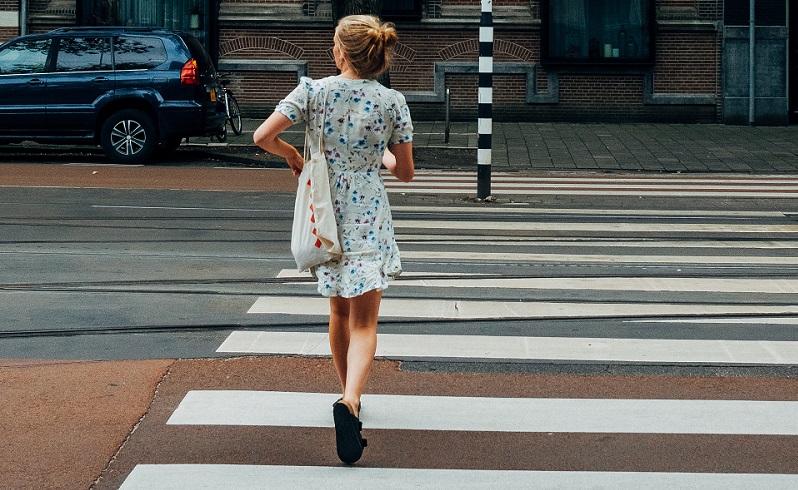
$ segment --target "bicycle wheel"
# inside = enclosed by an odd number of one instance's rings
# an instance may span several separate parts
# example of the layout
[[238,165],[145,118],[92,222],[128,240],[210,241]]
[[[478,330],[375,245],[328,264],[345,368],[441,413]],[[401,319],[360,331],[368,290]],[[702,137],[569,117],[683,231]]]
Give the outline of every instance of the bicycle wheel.
[[241,135],[243,131],[242,118],[239,106],[235,98],[232,94],[228,92],[228,119],[235,135]]

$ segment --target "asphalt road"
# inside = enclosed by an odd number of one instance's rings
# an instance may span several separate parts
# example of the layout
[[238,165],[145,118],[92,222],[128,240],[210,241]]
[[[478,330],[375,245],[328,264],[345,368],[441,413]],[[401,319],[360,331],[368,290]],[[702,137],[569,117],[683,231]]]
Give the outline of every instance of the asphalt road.
[[[494,204],[476,203],[462,196],[395,193],[392,198],[406,273],[386,292],[379,345],[403,353],[379,356],[364,401],[364,434],[371,444],[355,469],[338,465],[327,412],[338,390],[330,361],[305,349],[322,344],[325,316],[312,283],[294,273],[288,247],[294,180],[286,170],[179,166],[121,167],[62,161],[0,165],[0,311],[0,386],[8,398],[0,413],[0,486],[26,488],[101,488],[226,487],[374,485],[398,489],[413,481],[421,487],[466,486],[601,488],[795,488],[798,402],[796,375],[798,231],[792,199],[633,198],[614,196],[515,196]],[[269,351],[279,337],[284,352]]]
[[[791,314],[796,295],[790,282],[780,290],[748,288],[740,284],[791,280],[798,268],[793,247],[798,234],[792,200],[692,200],[698,212],[684,199],[658,199],[633,203],[606,197],[535,196],[533,210],[516,198],[513,205],[486,207],[456,197],[393,195],[406,273],[386,295],[389,302],[408,302],[407,316],[383,318],[384,333],[478,334],[600,338],[706,339],[787,341],[795,339],[795,326],[761,321],[762,317]],[[47,165],[4,164],[1,254],[4,264],[0,299],[4,313],[0,357],[79,359],[130,359],[219,356],[215,349],[233,329],[279,328],[288,331],[325,331],[324,314],[252,313],[253,305],[261,298],[317,297],[309,277],[295,276],[288,246],[294,179],[287,170],[164,166],[130,167],[59,163]],[[423,300],[492,302],[507,310],[507,302],[622,305],[612,314],[585,312],[574,314],[496,314],[482,318],[419,318],[411,313]],[[720,337],[712,308],[737,318],[725,324]],[[684,310],[687,317],[673,322],[674,313],[655,314],[661,304]],[[573,286],[566,281],[587,280],[628,284]],[[460,227],[472,238],[462,241]],[[510,219],[498,228],[486,225]],[[650,282],[671,282],[661,287]]]

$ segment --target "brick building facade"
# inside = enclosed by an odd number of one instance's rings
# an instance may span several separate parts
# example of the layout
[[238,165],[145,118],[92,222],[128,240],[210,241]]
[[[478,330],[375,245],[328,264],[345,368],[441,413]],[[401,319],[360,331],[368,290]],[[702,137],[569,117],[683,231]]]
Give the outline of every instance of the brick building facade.
[[[561,121],[747,123],[748,98],[747,27],[740,24],[749,3],[744,0],[613,0],[605,3],[580,0],[497,0],[493,2],[494,44],[493,113],[496,120]],[[196,0],[203,12],[214,17],[203,25],[214,32],[206,38],[219,41],[208,48],[217,58],[220,70],[231,72],[232,87],[246,115],[267,116],[278,101],[296,85],[299,76],[321,77],[336,73],[331,54],[333,29],[330,0]],[[446,89],[450,94],[450,109],[453,120],[476,120],[480,0],[383,0],[383,8],[391,8],[401,38],[390,73],[391,85],[405,94],[416,119],[443,119],[446,107]],[[757,22],[755,122],[762,124],[785,124],[796,109],[796,76],[790,77],[789,51],[796,52],[795,30],[789,28],[798,14],[797,0],[756,0],[758,9],[771,15],[775,4],[784,14],[770,17],[765,26]],[[29,33],[81,22],[75,0],[27,0]],[[596,30],[593,6],[602,3],[613,26]],[[77,0],[79,10],[95,2],[124,2],[133,0]],[[19,9],[20,1],[0,0],[0,9]],[[626,22],[643,23],[640,29]],[[5,38],[14,33],[0,30]],[[611,13],[606,5],[616,5]]]

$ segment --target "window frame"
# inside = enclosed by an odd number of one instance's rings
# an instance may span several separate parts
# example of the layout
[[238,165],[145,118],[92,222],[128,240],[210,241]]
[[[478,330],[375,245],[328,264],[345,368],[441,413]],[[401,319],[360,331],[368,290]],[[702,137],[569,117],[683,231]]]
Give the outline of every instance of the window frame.
[[[380,13],[380,17],[384,20],[389,21],[418,21],[422,19],[423,15],[423,5],[422,0],[395,0],[399,2],[413,3],[413,7],[404,9],[398,8],[386,8],[386,3],[382,2]],[[389,7],[393,4],[389,3]]]
[[603,57],[593,58],[589,56],[582,58],[571,58],[551,56],[551,49],[550,40],[552,20],[550,10],[550,3],[560,0],[540,0],[541,33],[540,40],[541,51],[540,56],[541,64],[545,66],[584,67],[590,69],[605,67],[612,68],[640,68],[653,66],[656,61],[656,4],[655,0],[639,0],[648,3],[648,13],[647,17],[649,34],[647,46],[649,55],[644,58]]

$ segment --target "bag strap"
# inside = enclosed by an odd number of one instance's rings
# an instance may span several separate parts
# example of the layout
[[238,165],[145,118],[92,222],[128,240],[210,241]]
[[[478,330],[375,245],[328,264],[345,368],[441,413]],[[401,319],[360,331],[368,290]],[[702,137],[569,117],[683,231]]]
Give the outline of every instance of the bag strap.
[[[323,140],[324,124],[326,116],[326,105],[327,95],[329,91],[329,87],[325,85],[323,90],[324,92],[324,97],[322,105],[321,122],[319,126],[319,140],[318,147],[319,151],[323,151]],[[303,151],[303,158],[306,162],[310,157],[309,144],[309,129],[310,123],[306,124],[305,141]]]

